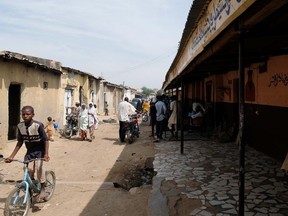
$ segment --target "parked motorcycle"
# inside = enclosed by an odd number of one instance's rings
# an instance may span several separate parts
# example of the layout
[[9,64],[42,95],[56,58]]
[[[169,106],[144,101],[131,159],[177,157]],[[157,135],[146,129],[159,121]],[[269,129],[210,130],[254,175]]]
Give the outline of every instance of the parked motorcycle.
[[147,122],[149,118],[148,116],[148,112],[144,112],[142,115],[142,122]]
[[128,121],[126,122],[124,128],[125,126],[125,137],[126,141],[128,144],[132,144],[136,137],[139,138],[140,130],[139,131],[138,119],[137,114],[132,114],[130,117],[130,121]]
[[69,139],[70,138],[74,135],[77,135],[78,131],[78,121],[77,116],[76,116],[71,113],[66,116],[66,125],[64,126],[64,130],[63,132],[65,137]]

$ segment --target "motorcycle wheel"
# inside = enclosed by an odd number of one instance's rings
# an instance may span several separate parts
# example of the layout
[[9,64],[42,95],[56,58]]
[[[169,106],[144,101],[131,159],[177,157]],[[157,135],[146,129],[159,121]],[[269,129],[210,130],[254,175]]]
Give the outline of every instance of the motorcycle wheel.
[[73,133],[73,129],[67,125],[65,125],[64,130],[64,136],[69,139],[70,139]]
[[126,136],[127,140],[126,140],[128,144],[132,144],[134,139],[133,136],[132,131],[129,130],[125,133],[127,133]]
[[134,131],[134,136],[138,138],[139,138],[140,130],[139,131],[139,127],[140,126],[136,125]]
[[142,117],[142,121],[145,122],[149,121],[148,120],[148,116],[146,112]]

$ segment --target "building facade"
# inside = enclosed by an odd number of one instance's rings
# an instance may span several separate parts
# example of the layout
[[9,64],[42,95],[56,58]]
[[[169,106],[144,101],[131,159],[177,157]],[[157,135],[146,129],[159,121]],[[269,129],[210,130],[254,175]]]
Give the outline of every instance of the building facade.
[[109,104],[109,114],[115,114],[118,106],[124,95],[124,87],[110,83],[100,77],[96,77],[89,73],[63,66],[60,62],[21,54],[4,50],[0,54],[0,98],[2,107],[0,111],[0,146],[10,140],[15,140],[17,135],[17,125],[21,120],[21,108],[25,105],[30,105],[34,107],[35,111],[35,119],[45,123],[50,115],[58,124],[61,130],[66,123],[65,116],[69,113],[76,102],[84,103],[88,105],[91,102],[97,105],[97,111],[100,115],[104,114],[104,103],[106,100]]
[[61,64],[55,61],[32,57],[6,51],[0,53],[1,60],[0,61],[0,74],[1,82],[0,91],[1,105],[2,107],[0,113],[0,137],[1,141],[12,140],[16,138],[16,125],[22,120],[20,110],[25,105],[30,105],[34,107],[35,111],[35,118],[43,122],[46,122],[48,116],[54,117],[57,113],[61,112],[60,109],[61,100],[58,96],[61,89]]
[[286,15],[288,11],[288,1],[234,0],[229,1],[219,0],[194,0],[182,36],[178,52],[166,75],[163,87],[167,92],[175,88],[181,95],[183,116],[184,120],[194,98],[200,99],[208,109],[206,124],[214,128],[221,128],[228,131],[231,139],[236,140],[240,137],[242,142],[279,160],[284,160],[288,150],[288,139],[285,135],[286,127],[286,117],[288,113],[288,73],[288,57],[287,46],[288,20]]

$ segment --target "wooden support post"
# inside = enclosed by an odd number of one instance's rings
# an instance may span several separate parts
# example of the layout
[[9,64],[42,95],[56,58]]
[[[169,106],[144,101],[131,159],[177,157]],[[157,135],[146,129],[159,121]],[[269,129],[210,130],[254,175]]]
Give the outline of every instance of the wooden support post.
[[183,120],[184,122],[184,91],[183,78],[181,78],[181,109],[180,107],[181,113],[180,117],[181,119],[180,118],[181,126],[181,135],[180,150],[181,154],[185,153],[184,152],[184,128],[183,124],[184,126]]

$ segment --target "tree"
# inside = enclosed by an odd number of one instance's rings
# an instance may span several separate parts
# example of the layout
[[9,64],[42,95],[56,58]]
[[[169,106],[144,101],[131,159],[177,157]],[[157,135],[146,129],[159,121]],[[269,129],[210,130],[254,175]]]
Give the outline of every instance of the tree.
[[151,95],[151,93],[155,92],[151,89],[148,88],[144,86],[141,88],[143,94],[147,97]]

